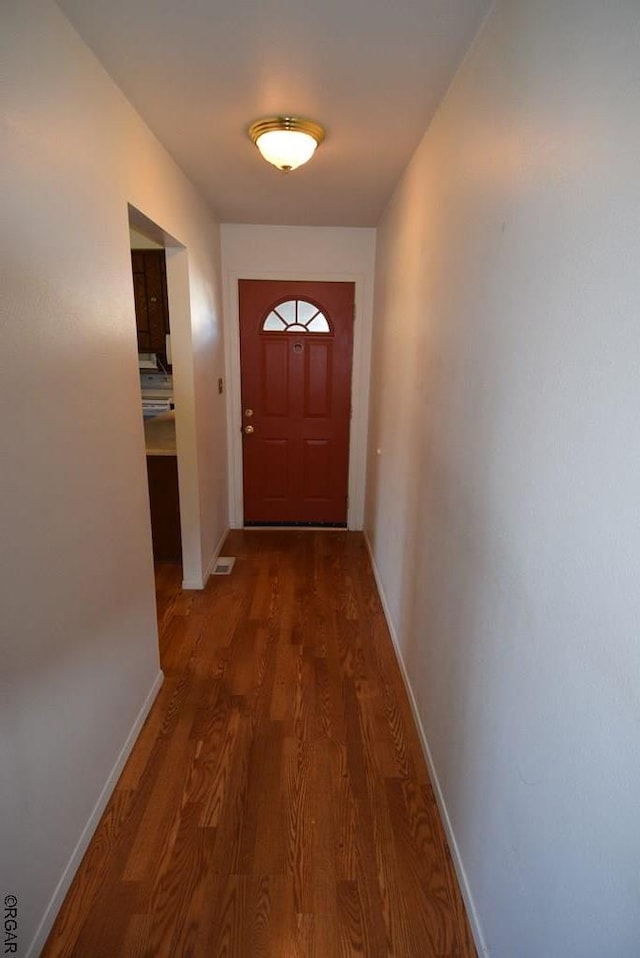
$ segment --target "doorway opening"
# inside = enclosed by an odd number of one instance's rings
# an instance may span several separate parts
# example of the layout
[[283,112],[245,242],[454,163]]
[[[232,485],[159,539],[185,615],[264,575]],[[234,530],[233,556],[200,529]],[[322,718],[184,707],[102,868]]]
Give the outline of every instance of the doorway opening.
[[132,277],[134,293],[140,386],[140,414],[143,419],[154,565],[156,572],[156,598],[159,616],[162,604],[163,583],[183,578],[183,554],[179,471],[180,449],[176,427],[176,381],[180,374],[173,347],[172,274],[168,267],[168,257],[177,244],[162,229],[129,205],[129,225]]

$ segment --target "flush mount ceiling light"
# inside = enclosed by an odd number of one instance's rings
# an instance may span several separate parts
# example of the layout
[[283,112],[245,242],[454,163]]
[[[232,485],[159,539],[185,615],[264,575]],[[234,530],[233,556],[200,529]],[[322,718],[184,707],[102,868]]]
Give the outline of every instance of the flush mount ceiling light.
[[325,139],[325,131],[321,125],[310,120],[286,116],[279,116],[258,120],[249,127],[248,134],[266,161],[284,172],[289,172],[309,161],[317,147]]

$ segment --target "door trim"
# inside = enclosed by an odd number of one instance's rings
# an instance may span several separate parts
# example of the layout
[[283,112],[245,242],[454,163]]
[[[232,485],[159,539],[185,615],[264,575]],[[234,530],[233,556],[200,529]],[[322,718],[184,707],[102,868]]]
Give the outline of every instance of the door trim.
[[296,281],[304,280],[354,283],[356,316],[354,326],[351,389],[351,404],[352,408],[349,457],[349,498],[347,526],[351,530],[362,530],[364,525],[364,488],[366,472],[366,463],[371,332],[370,311],[365,304],[370,279],[363,273],[340,273],[284,270],[272,271],[243,269],[225,272],[224,281],[226,375],[228,387],[227,402],[227,416],[229,463],[229,507],[231,528],[243,528],[243,488],[241,423],[242,419],[241,396],[238,280],[244,279]]

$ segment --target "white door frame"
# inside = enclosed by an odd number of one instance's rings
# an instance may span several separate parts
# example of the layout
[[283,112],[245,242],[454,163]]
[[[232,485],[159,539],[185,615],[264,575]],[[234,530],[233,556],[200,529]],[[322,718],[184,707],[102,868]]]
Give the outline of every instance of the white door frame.
[[225,361],[228,387],[227,406],[229,449],[229,508],[231,528],[243,528],[242,417],[241,394],[238,280],[244,279],[296,281],[296,280],[353,282],[355,287],[355,312],[351,393],[352,412],[350,434],[347,526],[351,530],[362,530],[364,522],[364,496],[365,486],[371,341],[370,304],[364,302],[369,290],[366,276],[361,273],[314,273],[310,271],[253,271],[228,271],[224,276]]

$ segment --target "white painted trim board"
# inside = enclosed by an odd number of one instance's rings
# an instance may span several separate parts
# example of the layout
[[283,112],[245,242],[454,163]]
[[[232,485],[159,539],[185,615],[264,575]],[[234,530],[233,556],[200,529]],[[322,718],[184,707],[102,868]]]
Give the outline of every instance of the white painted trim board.
[[207,565],[203,579],[183,579],[181,586],[182,590],[200,590],[204,589],[220,554],[226,538],[230,530],[227,527],[221,536]]
[[159,670],[107,779],[58,883],[34,937],[27,951],[27,958],[34,958],[41,953],[58,913],[75,875],[123,769],[160,689],[164,680],[164,674]]
[[369,537],[365,530],[364,536],[374,576],[396,657],[407,693],[433,788],[455,868],[477,951],[481,958],[491,958],[486,944],[460,852],[438,777],[425,731],[418,710],[414,694],[401,652],[397,634],[393,623],[385,593]]
[[352,282],[355,288],[355,312],[351,392],[352,413],[350,430],[348,506],[347,527],[351,530],[363,529],[369,394],[369,374],[372,331],[370,322],[365,320],[368,315],[368,293],[367,276],[361,272],[315,272],[308,270],[242,270],[225,270],[223,281],[226,373],[228,385],[227,420],[229,443],[229,499],[231,528],[242,528],[243,508],[242,442],[239,425],[242,421],[238,283],[239,279],[290,280],[309,280],[325,282]]

